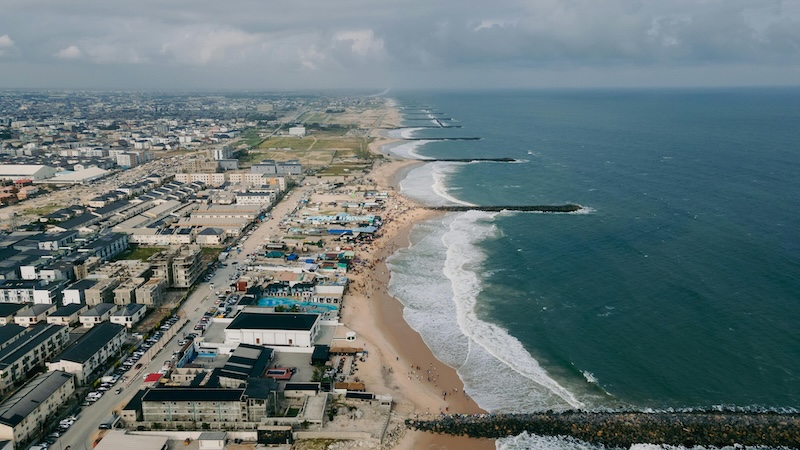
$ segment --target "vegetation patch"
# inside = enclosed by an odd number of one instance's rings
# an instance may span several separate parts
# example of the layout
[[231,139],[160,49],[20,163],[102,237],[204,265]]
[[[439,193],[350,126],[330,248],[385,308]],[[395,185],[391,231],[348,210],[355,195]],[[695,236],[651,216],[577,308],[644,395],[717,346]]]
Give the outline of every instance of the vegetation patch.
[[145,247],[133,244],[132,243],[129,250],[120,254],[115,260],[134,259],[142,261],[146,261],[148,258],[165,249],[162,247]]
[[49,204],[44,206],[32,208],[22,209],[21,214],[25,215],[42,216],[47,215],[61,208],[61,206],[56,204]]

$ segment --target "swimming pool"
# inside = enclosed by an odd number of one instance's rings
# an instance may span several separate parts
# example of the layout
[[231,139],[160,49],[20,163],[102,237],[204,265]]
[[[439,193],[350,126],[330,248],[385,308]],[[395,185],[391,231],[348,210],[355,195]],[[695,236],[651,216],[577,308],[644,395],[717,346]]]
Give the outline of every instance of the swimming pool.
[[299,301],[288,298],[282,298],[266,297],[258,300],[258,306],[267,307],[284,306],[288,307],[297,306],[298,308],[305,309],[309,312],[321,312],[334,311],[338,310],[338,306],[334,305],[303,301]]

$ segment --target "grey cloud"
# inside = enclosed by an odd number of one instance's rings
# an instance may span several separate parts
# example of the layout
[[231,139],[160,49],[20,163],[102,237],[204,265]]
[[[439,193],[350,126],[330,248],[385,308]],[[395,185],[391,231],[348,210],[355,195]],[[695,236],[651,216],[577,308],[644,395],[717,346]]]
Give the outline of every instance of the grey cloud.
[[[768,66],[777,71],[800,65],[800,2],[776,0],[672,0],[665,2],[634,0],[498,0],[492,2],[408,0],[384,3],[371,0],[324,1],[192,0],[113,2],[94,0],[1,0],[0,36],[14,36],[11,47],[0,47],[0,56],[8,56],[12,48],[18,65],[0,68],[3,82],[10,86],[32,79],[21,74],[36,67],[58,75],[91,70],[124,79],[120,74],[139,65],[156,80],[186,72],[201,85],[204,78],[210,86],[226,80],[256,85],[266,79],[275,84],[309,83],[324,86],[361,86],[367,80],[375,84],[424,80],[447,73],[468,80],[488,76],[511,79],[536,79],[535,72],[552,73],[569,68],[587,73],[680,68],[704,69],[711,65]],[[71,64],[90,64],[90,69],[58,70]]]

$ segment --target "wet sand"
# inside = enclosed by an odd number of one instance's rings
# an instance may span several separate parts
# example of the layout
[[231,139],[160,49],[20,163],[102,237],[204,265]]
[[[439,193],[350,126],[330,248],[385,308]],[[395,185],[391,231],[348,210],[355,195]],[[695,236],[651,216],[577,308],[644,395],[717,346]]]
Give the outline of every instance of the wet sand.
[[[394,397],[396,413],[403,418],[432,417],[440,413],[479,413],[484,412],[464,391],[462,383],[455,370],[436,359],[419,334],[402,319],[402,304],[387,293],[390,274],[384,260],[399,249],[409,246],[409,234],[414,224],[420,221],[441,218],[443,213],[426,210],[397,194],[397,184],[409,171],[421,162],[405,160],[392,160],[377,163],[370,176],[381,190],[396,191],[390,195],[384,218],[385,222],[375,242],[366,248],[358,250],[365,264],[351,272],[351,286],[342,311],[342,319],[347,327],[357,332],[370,352],[370,359],[378,357],[372,368],[364,374],[364,380],[377,394],[390,394]],[[407,431],[395,448],[400,449],[465,449],[486,450],[496,448],[493,439],[476,439]],[[373,145],[382,146],[391,140],[385,138],[374,141]]]

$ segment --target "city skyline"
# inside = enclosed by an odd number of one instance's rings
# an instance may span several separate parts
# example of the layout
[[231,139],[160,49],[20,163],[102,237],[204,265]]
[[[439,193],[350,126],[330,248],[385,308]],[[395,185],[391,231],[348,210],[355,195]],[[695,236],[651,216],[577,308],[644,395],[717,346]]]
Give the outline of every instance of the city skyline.
[[664,3],[627,0],[606,1],[601,5],[585,0],[498,1],[485,4],[408,0],[388,4],[351,0],[341,2],[265,3],[243,0],[225,3],[175,1],[167,3],[149,1],[133,3],[28,1],[3,0],[0,35],[0,88],[190,89],[201,90],[347,88],[451,88],[795,85],[800,73],[800,4],[779,0],[695,1],[681,0]]

